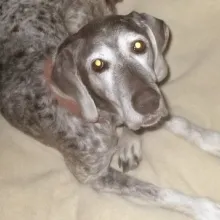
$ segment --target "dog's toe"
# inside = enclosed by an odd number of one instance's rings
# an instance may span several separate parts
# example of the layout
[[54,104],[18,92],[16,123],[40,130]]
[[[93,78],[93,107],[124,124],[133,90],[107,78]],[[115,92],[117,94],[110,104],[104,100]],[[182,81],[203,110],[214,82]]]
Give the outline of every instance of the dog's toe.
[[138,167],[142,158],[141,155],[141,146],[140,141],[138,141],[134,143],[128,143],[128,146],[126,146],[121,149],[119,153],[118,163],[119,167],[120,168],[124,171],[122,172],[127,172]]

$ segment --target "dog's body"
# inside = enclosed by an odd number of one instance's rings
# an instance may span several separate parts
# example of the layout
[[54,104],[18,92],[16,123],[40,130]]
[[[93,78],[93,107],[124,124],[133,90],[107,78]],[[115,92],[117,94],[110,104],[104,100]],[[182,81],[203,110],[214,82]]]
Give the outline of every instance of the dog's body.
[[[101,125],[97,124],[85,123],[58,105],[56,100],[52,95],[44,79],[44,62],[56,52],[57,46],[73,31],[75,32],[92,19],[106,15],[111,12],[110,8],[101,0],[95,1],[30,1],[6,1],[2,3],[3,11],[7,12],[3,18],[1,26],[5,35],[1,36],[1,62],[4,64],[1,76],[1,109],[2,113],[12,124],[26,133],[45,143],[57,148],[62,148],[69,151],[69,148],[79,148],[79,155],[73,155],[82,159],[85,151],[94,151],[89,147],[100,145],[103,143],[109,143],[109,146],[115,146],[116,140],[114,136],[113,126],[105,123]],[[104,168],[108,166],[112,154],[116,149],[109,149],[104,145],[100,147],[100,151],[106,152],[105,154],[89,153],[85,156],[91,156],[92,161],[88,158],[81,164],[70,165],[79,171],[72,170],[76,176],[78,172],[82,173],[76,178],[84,182],[96,175]],[[101,156],[105,157],[102,164]],[[76,162],[72,158],[71,163]],[[99,132],[99,137],[95,134]],[[70,156],[71,153],[65,152]],[[100,162],[102,167],[97,164]],[[77,18],[73,17],[77,14]]]
[[[135,168],[141,160],[140,141],[133,131],[143,127],[149,127],[158,123],[160,119],[167,115],[167,110],[157,84],[166,76],[167,68],[163,55],[168,41],[168,28],[162,21],[145,14],[132,13],[126,16],[117,16],[115,5],[118,0],[48,0],[44,1],[28,0],[4,0],[0,5],[2,9],[0,29],[0,57],[1,61],[0,78],[0,107],[2,115],[14,126],[31,136],[44,143],[59,150],[63,156],[70,171],[80,182],[90,184],[94,189],[105,192],[110,192],[133,198],[154,202],[163,207],[174,209],[187,214],[198,220],[215,220],[220,219],[220,207],[209,200],[188,197],[172,190],[162,189],[152,184],[143,182],[128,176],[110,167],[112,156],[119,151],[119,163],[125,171]],[[80,117],[59,103],[59,97],[76,103],[80,109]],[[48,57],[53,57],[53,67],[49,86],[44,73],[44,64]],[[123,133],[119,136],[115,130],[120,126],[124,126]]]

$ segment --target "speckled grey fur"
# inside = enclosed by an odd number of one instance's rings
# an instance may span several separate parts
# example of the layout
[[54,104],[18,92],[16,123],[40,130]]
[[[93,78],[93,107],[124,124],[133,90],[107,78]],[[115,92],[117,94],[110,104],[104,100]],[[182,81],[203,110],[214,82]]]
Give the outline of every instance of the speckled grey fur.
[[[129,129],[125,129],[119,142],[116,130],[118,126],[126,125],[127,121],[119,114],[109,97],[114,94],[105,94],[104,89],[99,97],[97,89],[91,82],[85,68],[86,55],[96,48],[97,43],[103,42],[111,47],[120,60],[117,64],[116,77],[121,83],[118,89],[119,94],[124,94],[124,99],[129,99],[129,92],[142,91],[147,96],[149,87],[154,89],[162,101],[162,96],[155,82],[164,79],[167,72],[167,66],[163,56],[163,53],[168,41],[168,28],[162,21],[145,14],[139,14],[135,12],[125,16],[117,16],[115,5],[120,0],[2,0],[0,6],[0,109],[3,116],[15,127],[49,146],[56,148],[63,156],[70,171],[80,182],[88,184],[98,191],[110,192],[135,198],[139,198],[145,201],[153,201],[162,206],[184,212],[195,217],[195,213],[184,199],[182,203],[174,204],[176,196],[184,197],[177,192],[163,189],[151,184],[140,181],[114,169],[110,165],[112,157],[116,152],[126,148],[126,144],[130,145],[130,156],[125,155],[119,158],[125,172],[135,167],[139,164],[141,156],[134,148],[133,144],[139,146],[137,136]],[[70,96],[75,89],[79,89],[79,85],[68,82],[68,77],[71,71],[75,71],[72,77],[83,82],[92,103],[94,102],[99,116],[99,121],[92,123],[74,115],[66,109],[62,108],[57,102],[53,93],[49,88],[43,75],[44,61],[49,57],[54,56],[53,80],[58,87]],[[145,74],[145,69],[132,61],[129,57],[121,56],[116,46],[117,36],[130,31],[141,36],[148,42],[148,53],[146,61],[149,73]],[[162,110],[150,114],[146,113],[146,118],[152,117],[143,127],[153,120],[155,125],[167,112]],[[83,102],[78,91],[75,95],[78,101]],[[141,76],[144,80],[137,79],[136,72]],[[139,110],[144,111],[139,102]],[[149,86],[145,88],[144,79]]]

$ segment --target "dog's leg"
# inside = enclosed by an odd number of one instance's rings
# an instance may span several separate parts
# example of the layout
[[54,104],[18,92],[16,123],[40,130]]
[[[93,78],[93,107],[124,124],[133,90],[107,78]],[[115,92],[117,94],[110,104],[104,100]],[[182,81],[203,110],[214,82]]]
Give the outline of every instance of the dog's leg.
[[196,145],[207,152],[216,156],[220,157],[220,133],[216,132],[215,131],[202,128],[192,123],[186,119],[182,117],[173,116],[170,120],[165,123],[165,127],[170,131],[175,134]]
[[92,183],[93,188],[99,191],[107,193],[112,193],[120,195],[127,198],[140,200],[144,202],[150,202],[161,207],[169,209],[183,213],[191,217],[196,220],[220,220],[220,206],[208,199],[196,197],[190,197],[173,190],[161,188],[154,185],[150,183],[144,182],[134,178],[130,177],[111,168],[109,168],[109,172],[104,176]]
[[130,170],[137,168],[142,158],[142,151],[141,140],[140,136],[136,134],[132,131],[127,128],[128,127],[123,127],[123,130],[121,135],[119,139],[118,145],[119,149],[119,155],[118,162],[119,168],[122,168],[123,172],[127,172]]

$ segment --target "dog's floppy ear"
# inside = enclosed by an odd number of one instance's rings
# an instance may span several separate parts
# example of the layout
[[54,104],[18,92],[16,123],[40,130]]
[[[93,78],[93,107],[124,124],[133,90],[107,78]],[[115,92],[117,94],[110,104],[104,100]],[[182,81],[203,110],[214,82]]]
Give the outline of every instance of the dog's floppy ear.
[[147,14],[143,13],[140,14],[136,12],[134,12],[130,13],[130,15],[135,22],[139,26],[145,30],[150,39],[154,52],[154,69],[157,79],[159,82],[163,80],[167,75],[168,71],[168,66],[164,58],[163,54],[168,45],[169,40],[170,36],[170,31],[168,27],[165,22],[159,19]]
[[51,77],[51,81],[52,87],[56,94],[65,99],[74,99],[80,105],[81,113],[82,117],[86,119],[87,121],[92,122],[96,122],[98,118],[98,114],[97,109],[93,100],[86,87],[83,83],[77,68],[77,60],[79,55],[80,45],[81,45],[79,41],[72,43],[68,43],[68,38],[58,49],[53,68]]

